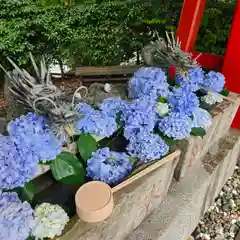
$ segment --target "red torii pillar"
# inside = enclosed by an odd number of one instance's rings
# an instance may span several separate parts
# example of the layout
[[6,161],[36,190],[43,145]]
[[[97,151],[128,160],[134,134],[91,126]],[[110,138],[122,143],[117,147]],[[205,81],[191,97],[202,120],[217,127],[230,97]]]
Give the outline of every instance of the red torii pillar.
[[193,52],[194,50],[195,44],[200,26],[202,19],[206,3],[206,0],[184,0],[180,19],[177,31],[177,38],[178,36],[181,42],[181,46],[182,50],[189,52]]
[[[222,69],[222,73],[225,75],[226,79],[226,85],[229,90],[236,93],[240,93],[240,39],[240,1],[238,0],[237,0],[235,13],[228,42],[223,64]],[[233,121],[232,126],[233,128],[237,128],[240,129],[240,109],[238,109],[238,111]]]
[[[181,42],[181,46],[184,51],[193,52],[204,11],[206,3],[206,0],[184,0],[180,19],[177,31],[177,35]],[[240,55],[240,32],[239,34],[240,26],[240,0],[237,0],[235,15],[233,20],[232,27],[227,46],[226,55],[225,53],[222,69],[222,71],[226,78],[226,85],[229,90],[233,92],[240,93],[240,73],[238,64]],[[232,127],[240,129],[240,111],[239,109],[233,122]],[[213,62],[221,62],[221,56],[217,57],[213,55],[212,56],[208,55],[205,59],[210,60],[211,64]],[[201,63],[204,67],[204,58]],[[218,58],[216,61],[216,57]]]

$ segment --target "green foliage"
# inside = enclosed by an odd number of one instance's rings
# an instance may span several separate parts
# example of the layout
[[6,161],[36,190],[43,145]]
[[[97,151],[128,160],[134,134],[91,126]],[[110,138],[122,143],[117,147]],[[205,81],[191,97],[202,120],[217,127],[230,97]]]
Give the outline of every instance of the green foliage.
[[204,135],[205,137],[206,132],[203,128],[199,127],[200,128],[192,128],[191,133],[192,136],[199,136],[203,138]]
[[55,161],[54,160],[50,166],[53,175],[56,180],[67,184],[83,184],[84,182],[85,172],[83,167],[81,163],[77,157],[69,152],[62,152],[62,153],[58,155]]
[[225,88],[224,88],[220,94],[222,94],[224,96],[228,96],[229,94],[229,90]]
[[[2,0],[1,3],[0,15],[1,19],[0,26],[0,60],[4,65],[7,64],[5,60],[6,56],[11,57],[14,61],[18,61],[21,66],[28,65],[28,52],[31,51],[35,57],[44,54],[48,61],[55,61],[66,62],[72,65],[96,66],[101,65],[115,65],[132,57],[134,52],[140,52],[141,48],[152,39],[154,39],[153,30],[157,30],[160,36],[164,36],[166,31],[175,31],[177,27],[181,11],[183,0],[153,0],[149,1],[139,0],[128,1],[120,0],[36,0]],[[211,0],[207,5],[197,41],[196,50],[203,52],[207,52],[219,54],[224,54],[229,31],[235,7],[234,1],[230,0],[218,1],[220,0]]]
[[235,10],[236,4],[235,0],[226,0],[222,1],[216,0],[210,0],[212,1],[207,1],[207,5],[200,28],[198,37],[196,45],[196,50],[202,52],[214,53],[219,55],[223,55],[225,53],[226,47],[227,42]]
[[26,183],[23,187],[20,187],[16,188],[12,191],[16,192],[21,200],[24,201],[32,202],[32,200],[34,196],[35,192],[35,187],[31,180],[30,182]]
[[21,194],[20,198],[24,201],[28,201],[31,202],[34,196],[35,189],[34,185],[31,181],[27,183],[26,183],[22,189],[21,187],[20,196]]
[[81,156],[85,163],[87,163],[87,160],[91,157],[92,153],[96,151],[98,146],[98,145],[95,139],[89,134],[81,134],[77,142],[77,144],[78,150]]

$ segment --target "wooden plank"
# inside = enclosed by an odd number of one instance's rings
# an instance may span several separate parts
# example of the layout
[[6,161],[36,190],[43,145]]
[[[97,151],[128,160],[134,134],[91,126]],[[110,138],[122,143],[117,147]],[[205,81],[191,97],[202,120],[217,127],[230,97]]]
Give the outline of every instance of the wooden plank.
[[107,77],[103,78],[105,77],[99,78],[83,78],[83,81],[86,82],[110,82],[108,81],[117,82],[126,81],[130,79],[132,77],[128,76],[130,77],[116,77],[118,78]]
[[122,189],[136,181],[141,178],[153,171],[162,166],[168,162],[172,161],[180,156],[180,150],[178,150],[174,152],[173,153],[168,155],[161,160],[160,160],[153,164],[148,167],[135,175],[134,175],[116,186],[112,188],[113,193],[118,191]]
[[107,67],[76,67],[76,68],[75,72],[76,76],[90,76],[107,75],[117,75],[126,74],[133,74],[136,70],[140,68],[140,66],[109,66]]

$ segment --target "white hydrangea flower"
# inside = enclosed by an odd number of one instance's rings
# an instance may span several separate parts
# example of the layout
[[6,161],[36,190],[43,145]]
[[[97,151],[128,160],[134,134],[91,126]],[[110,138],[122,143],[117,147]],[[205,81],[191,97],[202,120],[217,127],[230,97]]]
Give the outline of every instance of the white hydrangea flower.
[[222,102],[223,101],[223,97],[219,94],[214,92],[208,92],[208,94],[202,97],[201,98],[202,101],[210,105],[211,105]]
[[62,232],[62,231],[69,220],[69,218],[65,211],[58,205],[55,205],[47,203],[42,203],[42,204],[36,207],[34,214],[34,219],[31,225],[32,230],[32,234],[36,239],[53,238],[56,236],[60,236]]
[[158,114],[162,117],[166,115],[169,111],[169,105],[167,103],[163,103],[159,102],[158,104],[157,102],[157,110]]
[[204,109],[200,108],[197,108],[193,113],[193,119],[192,121],[193,127],[198,128],[200,127],[206,129],[211,126],[212,122],[212,117],[210,113]]

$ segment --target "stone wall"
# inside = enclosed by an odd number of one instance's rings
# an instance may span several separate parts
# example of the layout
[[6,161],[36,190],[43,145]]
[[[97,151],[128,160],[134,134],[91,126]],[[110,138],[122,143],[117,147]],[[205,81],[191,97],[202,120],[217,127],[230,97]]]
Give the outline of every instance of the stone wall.
[[185,176],[180,182],[173,182],[166,198],[150,216],[144,220],[140,226],[128,236],[127,240],[186,240],[191,234],[197,225],[201,216],[202,216],[214,201],[221,189],[228,179],[233,173],[236,163],[239,158],[240,146],[239,134],[235,136],[229,133],[211,148],[203,159],[195,164],[192,169]]
[[178,165],[174,174],[174,177],[178,180],[184,177],[187,172],[193,167],[194,163],[198,162],[201,158],[205,156],[211,145],[215,143],[222,137],[226,135],[230,127],[239,105],[239,101],[237,97],[238,95],[231,92],[229,96],[229,101],[224,100],[223,102],[215,106],[210,112],[213,117],[213,121],[205,136],[203,138],[199,137],[195,137],[193,136],[179,142],[178,147],[182,152]]
[[147,216],[158,206],[165,197],[168,191],[178,159],[179,154],[172,159],[174,160],[167,163],[135,182],[119,191],[114,194],[114,198],[115,204],[113,212],[109,218],[104,221],[97,223],[86,223],[75,217],[69,225],[69,230],[66,234],[59,238],[61,240],[114,240],[122,240],[134,230],[143,220]]

